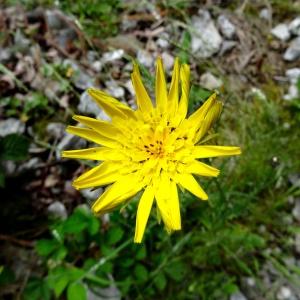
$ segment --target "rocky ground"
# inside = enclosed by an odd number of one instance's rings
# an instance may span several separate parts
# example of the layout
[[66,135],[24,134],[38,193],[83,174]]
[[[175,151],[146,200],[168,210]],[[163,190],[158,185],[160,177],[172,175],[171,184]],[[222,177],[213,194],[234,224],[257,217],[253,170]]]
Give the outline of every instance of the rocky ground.
[[[89,97],[85,89],[91,86],[100,88],[135,108],[133,88],[130,79],[133,57],[153,74],[155,60],[158,55],[162,56],[167,72],[171,70],[176,55],[184,59],[190,58],[193,84],[209,91],[217,89],[231,95],[246,97],[254,95],[264,98],[277,94],[284,105],[289,105],[299,98],[300,60],[300,15],[291,14],[281,15],[270,5],[257,7],[257,16],[251,18],[245,15],[243,4],[234,10],[221,9],[217,6],[204,5],[193,9],[188,19],[172,18],[168,11],[151,4],[123,11],[118,35],[104,39],[85,35],[78,20],[57,9],[47,8],[26,9],[20,6],[5,7],[0,10],[0,117],[0,137],[14,133],[25,135],[31,139],[29,150],[30,159],[24,162],[3,161],[2,166],[6,176],[5,190],[0,190],[4,207],[2,215],[0,241],[10,243],[17,248],[23,245],[31,250],[33,240],[46,230],[45,219],[50,214],[65,219],[76,205],[94,200],[103,190],[85,190],[80,193],[72,188],[71,180],[83,171],[84,165],[62,160],[60,156],[60,150],[81,148],[85,146],[84,141],[68,134],[64,131],[73,113],[92,116],[103,119],[107,118],[104,113]],[[266,299],[289,300],[300,299],[300,277],[288,277],[284,272],[286,266],[300,267],[300,234],[298,230],[288,241],[295,249],[294,255],[286,257],[282,263],[283,271],[269,261],[260,268],[257,279],[250,276],[242,279],[239,291],[232,294],[229,300]],[[300,222],[300,199],[296,196],[289,196],[290,216],[283,222],[296,228]],[[293,174],[289,179],[294,190],[300,187],[300,174]],[[12,200],[16,202],[19,195],[30,200],[21,202],[12,215]],[[26,241],[19,239],[17,234],[27,227]],[[33,218],[41,223],[40,232],[31,226]],[[25,210],[31,213],[31,218],[25,219],[20,218],[20,212]],[[286,250],[279,245],[276,250],[278,255],[283,254]],[[20,273],[21,262],[15,262],[15,271]],[[262,256],[266,257],[275,249],[266,250]],[[7,248],[3,253],[10,254],[12,250]],[[262,226],[260,232],[268,230]]]

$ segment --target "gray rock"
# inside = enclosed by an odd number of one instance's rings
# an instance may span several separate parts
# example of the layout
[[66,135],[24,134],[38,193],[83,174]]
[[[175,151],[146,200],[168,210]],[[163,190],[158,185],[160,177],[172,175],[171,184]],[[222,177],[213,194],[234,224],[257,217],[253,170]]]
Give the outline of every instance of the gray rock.
[[30,47],[29,47],[31,43],[29,39],[27,39],[19,29],[17,29],[14,35],[14,45],[17,50],[23,53],[27,53],[29,51]]
[[264,8],[260,11],[259,16],[260,18],[268,21],[271,21],[272,15],[272,13],[268,8]]
[[247,299],[244,294],[243,294],[239,291],[237,292],[236,292],[230,296],[230,300],[247,300]]
[[103,67],[103,63],[99,60],[94,61],[91,65],[92,69],[97,72],[100,72],[101,71]]
[[222,80],[216,77],[211,73],[209,72],[205,72],[207,73],[202,74],[200,78],[200,85],[207,89],[212,90],[219,88],[223,85],[223,84]]
[[59,202],[60,201],[55,201],[48,206],[47,211],[49,216],[58,219],[65,220],[67,217],[67,212],[66,208],[63,203]]
[[150,68],[154,66],[154,58],[148,51],[144,50],[138,50],[137,54],[137,58],[138,62],[145,66],[146,67]]
[[65,59],[63,62],[63,66],[66,67],[70,67],[74,72],[74,73],[71,78],[71,79],[75,86],[79,89],[84,90],[95,85],[95,80],[89,75],[83,71],[81,69],[79,65],[73,60],[69,59]]
[[284,60],[289,61],[294,61],[300,57],[300,37],[293,39],[292,42],[291,41],[290,45],[285,52],[283,56]]
[[298,232],[295,236],[294,244],[295,246],[295,250],[297,254],[300,254],[300,235]]
[[300,36],[300,16],[296,17],[293,21],[291,21],[289,25],[289,29],[291,33],[297,36]]
[[275,37],[282,41],[287,41],[290,37],[290,33],[289,28],[286,24],[282,23],[280,24],[279,24],[272,29],[271,32]]
[[86,147],[87,142],[83,139],[71,134],[65,133],[64,137],[62,139],[57,146],[56,151],[56,156],[57,160],[60,160],[61,158],[61,151],[66,150],[80,149]]
[[299,93],[298,90],[297,86],[295,84],[291,84],[293,85],[290,85],[288,89],[288,93],[283,96],[284,100],[288,100],[289,101],[297,98]]
[[122,58],[124,54],[124,50],[122,49],[118,49],[116,50],[104,53],[102,58],[102,62],[105,63],[114,61]]
[[56,139],[60,139],[63,135],[65,130],[65,126],[63,123],[53,122],[52,122],[47,125],[46,130],[47,134],[52,138]]
[[300,174],[296,173],[288,175],[288,179],[291,184],[295,187],[300,188]]
[[125,92],[124,88],[118,85],[116,81],[112,80],[108,80],[110,81],[106,81],[105,84],[107,88],[107,93],[116,98],[119,100],[124,97],[125,93]]
[[169,48],[170,45],[168,39],[169,41],[170,37],[168,33],[167,32],[163,32],[157,40],[156,43],[160,48],[165,49]]
[[163,52],[161,56],[164,64],[165,69],[168,71],[170,71],[172,68],[174,64],[174,57],[170,54],[167,52]]
[[0,48],[0,62],[2,63],[6,63],[10,61],[12,57],[13,54],[12,53],[11,49],[7,48]]
[[103,192],[103,188],[98,188],[94,190],[90,189],[86,189],[80,190],[81,195],[87,199],[89,201],[95,201]]
[[42,160],[38,157],[34,157],[30,159],[24,163],[19,166],[17,172],[19,173],[30,170],[34,168],[41,163],[42,163]]
[[292,209],[292,214],[295,220],[299,221],[300,223],[300,200],[299,198],[295,200],[295,204],[293,210]]
[[23,134],[25,130],[25,124],[18,119],[14,118],[8,118],[8,119],[1,121],[0,122],[0,136],[4,136],[15,133],[19,134]]
[[58,35],[56,38],[59,46],[64,49],[68,49],[70,43],[73,43],[76,38],[77,40],[78,36],[76,30],[73,28],[66,28],[60,30]]
[[137,21],[136,20],[132,20],[128,19],[125,15],[125,17],[122,17],[121,27],[123,32],[135,29],[137,25]]
[[72,80],[75,86],[79,89],[84,90],[91,87],[95,85],[95,81],[94,80],[91,76],[86,73],[82,72],[80,72],[75,76],[74,76],[73,80]]
[[285,74],[289,80],[292,84],[296,84],[297,83],[299,78],[300,78],[300,68],[290,68],[292,69],[288,69]]
[[131,95],[131,96],[135,96],[135,91],[131,80],[127,80],[124,84],[124,85]]
[[106,299],[113,300],[121,300],[121,293],[113,282],[112,281],[112,285],[107,288],[100,288],[88,289],[87,295],[87,299],[90,300],[108,300]]
[[45,17],[48,28],[53,30],[54,29],[56,30],[64,28],[66,25],[66,21],[65,23],[61,15],[61,12],[57,10],[46,10],[45,15]]
[[290,288],[286,286],[281,286],[283,287],[280,287],[276,295],[276,299],[279,300],[297,300],[296,296],[295,296]]
[[234,36],[236,32],[236,28],[234,24],[224,15],[220,15],[217,20],[217,23],[220,30],[224,37],[225,37],[228,39],[232,39]]
[[236,41],[224,40],[222,43],[221,48],[219,52],[220,57],[221,56],[233,49],[237,44],[237,42]]
[[79,103],[77,107],[77,110],[84,115],[89,114],[95,116],[93,117],[97,117],[100,113],[102,111],[101,109],[89,95],[87,92],[88,91],[86,91],[81,94],[81,95]]
[[191,34],[191,44],[192,52],[198,55],[199,57],[206,58],[210,57],[219,51],[222,42],[222,38],[217,29],[208,11],[203,10],[199,10],[199,16],[194,16],[192,19],[193,31]]

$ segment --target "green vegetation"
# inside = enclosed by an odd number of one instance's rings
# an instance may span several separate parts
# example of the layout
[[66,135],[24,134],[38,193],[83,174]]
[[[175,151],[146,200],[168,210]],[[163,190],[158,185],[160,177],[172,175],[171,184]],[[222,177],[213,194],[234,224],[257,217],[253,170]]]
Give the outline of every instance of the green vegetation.
[[[222,170],[217,179],[201,179],[201,183],[209,196],[209,201],[200,201],[185,191],[180,193],[183,230],[169,235],[158,222],[155,208],[151,214],[142,245],[133,244],[135,218],[139,196],[135,197],[128,205],[103,217],[93,217],[85,200],[74,192],[72,203],[67,202],[69,215],[66,219],[32,220],[23,210],[22,218],[31,222],[35,228],[34,233],[23,232],[10,240],[14,243],[25,248],[35,257],[26,278],[18,279],[11,265],[0,264],[0,287],[17,287],[22,299],[28,300],[51,299],[86,300],[88,292],[101,295],[104,289],[112,286],[117,288],[125,299],[201,299],[205,300],[226,299],[233,293],[240,290],[244,278],[253,278],[260,294],[267,299],[268,292],[260,278],[260,272],[266,264],[271,264],[277,272],[293,286],[300,286],[300,268],[295,264],[287,264],[285,259],[294,256],[294,235],[300,230],[291,220],[291,207],[287,198],[300,196],[299,187],[288,180],[290,174],[299,173],[300,167],[299,153],[300,143],[299,123],[300,119],[300,98],[289,102],[282,100],[283,88],[265,79],[257,84],[261,94],[252,91],[249,82],[238,89],[227,83],[219,97],[226,103],[220,121],[211,133],[212,141],[218,144],[241,146],[243,154],[235,158],[215,159],[208,162]],[[16,95],[6,95],[1,98],[0,109],[5,118],[19,118],[29,123],[34,129],[38,128],[39,144],[33,136],[28,137],[12,134],[0,138],[0,192],[6,187],[4,161],[22,162],[35,155],[44,161],[44,171],[20,180],[29,185],[32,176],[37,186],[40,180],[44,182],[52,167],[59,165],[57,185],[65,178],[73,179],[75,173],[82,172],[85,166],[75,162],[56,161],[53,154],[58,146],[45,133],[45,122],[70,119],[72,110],[76,110],[80,92],[66,75],[67,70],[59,64],[44,63],[41,71],[44,77],[60,83],[58,94],[70,93],[67,112],[59,104],[60,98],[48,99],[42,91],[28,91],[26,86],[19,86],[18,92],[27,90],[25,101]],[[81,24],[87,37],[108,37],[119,33],[120,14],[125,9],[119,0],[99,1],[74,1],[64,0],[59,2],[58,7],[68,14],[76,16]],[[190,52],[191,36],[186,27],[173,52],[183,61],[193,64],[191,97],[189,111],[193,111],[211,94],[198,83],[199,71],[209,69],[226,78],[226,71],[216,62],[197,62]],[[175,10],[186,18],[194,4],[190,2],[168,0],[159,2],[159,7],[168,11],[167,20]],[[31,9],[38,4],[47,7],[53,7],[56,1],[20,1],[8,0],[9,5],[20,3]],[[290,13],[283,1],[270,1],[278,15],[280,9],[286,9],[281,14]],[[153,76],[146,68],[141,66],[146,85],[153,86]],[[40,154],[29,154],[29,142],[34,142],[43,148]],[[48,201],[49,193],[42,188],[43,201]],[[63,191],[56,194],[57,200],[64,200]],[[7,69],[0,68],[1,73],[7,74]],[[238,0],[229,5],[236,8]],[[13,235],[14,228],[9,228],[8,233]],[[21,240],[30,236],[30,242]]]

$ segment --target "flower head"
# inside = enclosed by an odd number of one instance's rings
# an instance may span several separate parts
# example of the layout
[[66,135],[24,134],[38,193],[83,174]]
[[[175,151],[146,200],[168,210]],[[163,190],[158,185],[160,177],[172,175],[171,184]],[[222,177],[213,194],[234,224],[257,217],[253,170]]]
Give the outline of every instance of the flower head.
[[162,60],[158,57],[156,69],[155,93],[156,105],[153,104],[142,82],[138,67],[135,63],[131,77],[136,94],[137,110],[134,110],[105,93],[93,88],[88,89],[88,93],[109,116],[112,121],[104,121],[82,116],[76,116],[72,117],[86,127],[69,126],[67,131],[71,133],[100,145],[99,147],[77,150],[63,151],[63,157],[102,161],[99,165],[86,172],[76,179],[73,184],[75,188],[80,189],[109,185],[105,191],[93,204],[92,209],[97,214],[108,212],[125,202],[142,190],[142,195],[139,201],[136,220],[136,227],[134,241],[141,242],[149,215],[154,201],[168,231],[181,230],[180,208],[177,187],[178,185],[203,200],[207,201],[208,197],[193,175],[217,177],[220,171],[198,160],[204,158],[220,156],[237,155],[241,153],[240,148],[236,147],[208,145],[199,144],[220,114],[223,104],[216,99],[216,94],[212,94],[206,102],[195,112],[191,116],[187,117],[190,82],[190,70],[188,65],[182,64],[176,58],[169,89],[167,89]]

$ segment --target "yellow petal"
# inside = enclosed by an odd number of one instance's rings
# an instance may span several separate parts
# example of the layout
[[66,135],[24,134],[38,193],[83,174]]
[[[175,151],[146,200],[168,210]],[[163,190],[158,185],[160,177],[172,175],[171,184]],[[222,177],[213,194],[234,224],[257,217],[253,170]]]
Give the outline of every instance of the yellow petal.
[[179,203],[176,185],[175,183],[171,183],[170,178],[166,175],[162,174],[156,186],[155,195],[156,202],[161,216],[168,232],[175,230],[180,230],[181,228],[180,212],[179,207]]
[[125,201],[135,195],[138,191],[142,189],[143,187],[137,175],[130,174],[122,177],[116,182],[108,188],[106,190],[95,202],[92,207],[92,209],[95,213],[100,214],[107,212],[113,209],[118,206]]
[[134,112],[131,108],[114,98],[102,91],[97,89],[91,88],[90,87],[87,91],[88,93],[95,101],[109,116],[113,118],[115,117],[119,117],[123,119],[131,118],[135,118],[134,113]]
[[214,103],[215,103],[217,95],[218,94],[214,93],[203,103],[203,105],[194,112],[188,119],[190,122],[194,123],[198,123],[202,121],[205,117],[207,113]]
[[222,146],[209,146],[203,145],[205,146],[195,146],[192,151],[191,156],[195,158],[206,158],[211,157],[226,156],[237,155],[241,154],[241,150],[240,147]]
[[188,109],[189,96],[190,84],[190,69],[188,65],[184,64],[180,67],[181,92],[181,96],[178,109],[176,116],[176,124],[179,124],[186,116]]
[[146,226],[150,213],[154,198],[154,192],[153,187],[149,185],[150,186],[147,186],[139,202],[137,213],[136,222],[135,234],[134,241],[136,243],[141,243],[144,233]]
[[178,108],[179,96],[179,77],[180,67],[179,60],[177,57],[175,60],[172,76],[171,85],[170,83],[170,88],[168,96],[168,105],[169,115],[173,117]]
[[120,167],[120,164],[117,162],[106,161],[86,172],[73,181],[73,186],[77,189],[81,189],[105,185],[109,184],[116,181],[121,177],[125,174],[126,170],[129,174],[130,170]]
[[108,138],[103,136],[94,130],[86,128],[84,128],[73,126],[68,126],[66,130],[68,133],[76,135],[85,139],[104,146],[115,148],[118,146],[118,142],[112,140]]
[[198,132],[196,134],[194,139],[194,143],[197,143],[203,137],[204,137],[207,132],[219,118],[222,110],[222,103],[218,101],[210,108],[210,109],[207,113],[204,119],[200,124],[201,124],[199,127],[199,124],[196,128],[196,130],[198,126],[199,128]]
[[77,150],[73,150],[63,151],[62,153],[62,157],[69,158],[85,159],[90,160],[101,160],[99,161],[108,160],[121,160],[125,158],[126,156],[118,151],[114,150],[110,148],[102,147],[95,147],[97,148],[92,148]]
[[219,175],[220,171],[217,169],[213,167],[198,161],[194,160],[193,162],[189,163],[185,170],[183,170],[187,173],[191,173],[202,176],[208,176],[215,177]]
[[166,83],[163,65],[162,60],[160,57],[157,59],[156,66],[156,83],[155,87],[156,101],[157,108],[159,109],[160,113],[162,113],[166,112],[167,108],[167,99],[168,101],[167,94],[167,90]]
[[152,102],[143,84],[138,67],[138,66],[135,62],[134,65],[134,69],[132,75],[131,73],[131,77],[136,96],[137,105],[140,111],[145,114],[149,114],[152,111],[153,107]]
[[90,128],[93,129],[102,135],[112,139],[117,139],[121,132],[110,122],[103,121],[88,117],[84,116],[75,115],[74,114],[73,119]]
[[193,176],[190,174],[181,174],[177,173],[175,176],[175,179],[181,186],[189,191],[196,196],[203,200],[207,200],[208,198],[207,194],[204,191],[200,186]]

